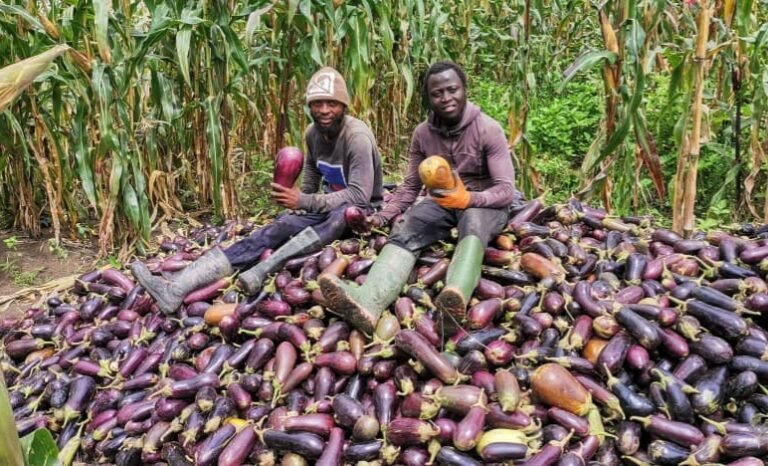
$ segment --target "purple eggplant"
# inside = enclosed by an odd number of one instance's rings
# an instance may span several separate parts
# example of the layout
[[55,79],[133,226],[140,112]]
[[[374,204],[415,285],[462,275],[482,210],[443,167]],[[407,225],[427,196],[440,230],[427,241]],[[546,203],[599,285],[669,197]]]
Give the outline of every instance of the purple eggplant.
[[308,433],[293,433],[281,432],[271,429],[264,431],[263,437],[265,445],[274,450],[294,452],[311,459],[317,458],[321,456],[325,448],[325,443],[322,438],[314,434]]
[[383,442],[380,440],[372,440],[366,442],[354,443],[347,445],[343,452],[344,459],[350,462],[370,461],[378,458],[383,447]]

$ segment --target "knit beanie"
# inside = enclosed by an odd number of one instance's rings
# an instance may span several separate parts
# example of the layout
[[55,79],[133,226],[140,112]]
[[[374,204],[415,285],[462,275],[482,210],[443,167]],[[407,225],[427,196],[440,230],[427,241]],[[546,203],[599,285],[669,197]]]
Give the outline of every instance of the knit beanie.
[[346,106],[349,106],[349,97],[345,81],[339,72],[330,67],[324,67],[315,73],[311,78],[307,87],[306,98],[307,104],[319,100],[334,100],[342,103]]

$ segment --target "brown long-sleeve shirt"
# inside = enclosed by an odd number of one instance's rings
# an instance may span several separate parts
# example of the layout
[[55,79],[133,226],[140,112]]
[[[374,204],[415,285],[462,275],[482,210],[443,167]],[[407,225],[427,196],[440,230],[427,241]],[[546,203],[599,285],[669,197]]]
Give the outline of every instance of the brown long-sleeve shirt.
[[416,199],[423,186],[418,173],[418,167],[423,160],[432,155],[443,155],[458,173],[470,194],[470,207],[503,208],[512,203],[515,194],[514,177],[514,170],[506,138],[500,125],[471,102],[468,102],[461,121],[455,128],[447,129],[436,120],[433,114],[414,130],[410,150],[408,168],[404,181],[397,189],[393,198],[382,210],[381,216],[387,221],[406,210]]
[[[340,134],[332,141],[326,141],[313,125],[309,126],[305,133],[307,152],[303,169],[303,176],[298,208],[310,212],[328,212],[345,203],[365,207],[379,205],[383,196],[381,160],[375,137],[369,127],[359,119],[346,115]],[[322,181],[322,193],[317,193]]]

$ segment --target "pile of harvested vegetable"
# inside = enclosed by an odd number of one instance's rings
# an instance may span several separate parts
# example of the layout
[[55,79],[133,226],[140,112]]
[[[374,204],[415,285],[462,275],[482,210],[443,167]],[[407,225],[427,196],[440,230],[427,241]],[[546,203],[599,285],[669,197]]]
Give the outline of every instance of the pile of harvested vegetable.
[[[768,411],[768,395],[759,383],[768,380],[768,332],[761,327],[760,315],[767,310],[768,230],[745,227],[682,239],[668,230],[654,229],[647,218],[613,218],[577,202],[546,207],[536,200],[517,206],[505,232],[487,249],[482,279],[472,300],[467,328],[443,341],[431,303],[446,272],[451,243],[424,252],[407,288],[368,338],[328,312],[314,281],[320,273],[332,273],[360,282],[387,238],[378,234],[349,239],[287,264],[260,296],[247,299],[226,279],[190,294],[178,315],[165,316],[153,309],[153,302],[130,277],[113,268],[86,273],[68,293],[49,298],[45,307],[28,310],[21,322],[3,322],[2,370],[10,389],[18,430],[23,435],[40,426],[55,432],[65,465],[74,461],[128,465],[164,463],[232,466],[244,464],[442,464],[467,466],[502,462],[527,465],[706,464],[761,465],[768,452],[768,436],[757,423]],[[238,224],[219,229],[210,227],[165,242],[149,263],[158,274],[178,270],[213,244],[232,242],[251,230]]]

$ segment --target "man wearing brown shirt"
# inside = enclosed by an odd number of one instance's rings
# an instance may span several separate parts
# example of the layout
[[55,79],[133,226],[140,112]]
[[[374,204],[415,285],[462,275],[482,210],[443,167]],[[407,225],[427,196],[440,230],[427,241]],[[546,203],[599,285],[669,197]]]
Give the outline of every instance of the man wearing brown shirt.
[[[201,286],[240,270],[239,283],[247,294],[255,294],[259,292],[267,275],[280,269],[290,258],[310,253],[339,238],[346,229],[343,212],[351,204],[369,211],[381,203],[383,195],[381,161],[375,137],[369,127],[363,121],[346,114],[349,98],[345,82],[337,70],[327,67],[319,70],[313,75],[307,88],[306,99],[313,122],[305,132],[306,153],[301,189],[271,183],[273,201],[289,210],[282,213],[275,221],[225,249],[213,248],[170,280],[153,276],[144,264],[137,261],[131,266],[134,276],[155,300],[162,311],[170,314],[180,306],[185,295]],[[277,248],[266,260],[258,261],[265,250]]]
[[[446,285],[434,303],[442,316],[442,331],[446,336],[464,323],[467,303],[479,280],[484,250],[490,239],[501,231],[508,219],[510,206],[515,196],[513,167],[506,139],[501,126],[466,99],[466,78],[462,68],[451,62],[437,62],[425,74],[422,92],[430,109],[429,118],[415,129],[411,143],[408,170],[404,181],[382,211],[371,218],[371,224],[386,224],[399,213],[406,212],[393,227],[392,235],[371,269],[363,286],[359,287],[344,283],[336,277],[322,276],[319,283],[330,308],[367,333],[373,332],[380,313],[397,298],[413,267],[420,251],[434,242],[448,238],[453,227],[458,227],[459,241],[446,277]],[[431,155],[439,155],[446,159],[457,175],[458,187],[450,192],[433,193],[414,204],[423,186],[419,173],[420,164]]]

